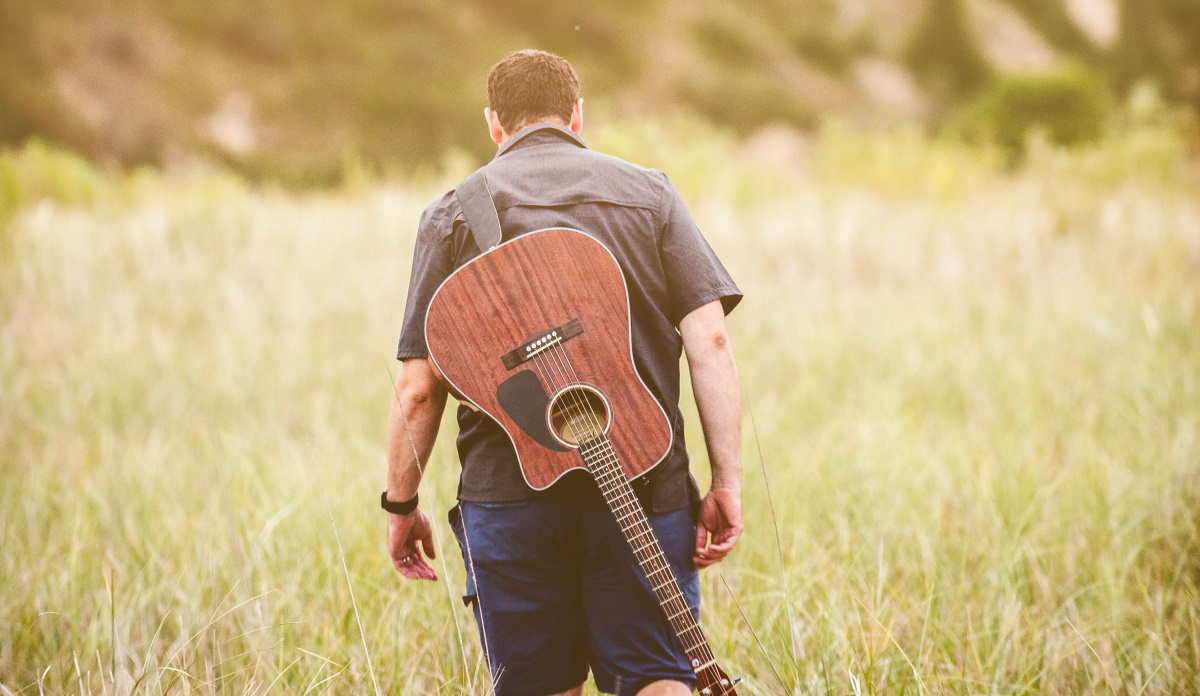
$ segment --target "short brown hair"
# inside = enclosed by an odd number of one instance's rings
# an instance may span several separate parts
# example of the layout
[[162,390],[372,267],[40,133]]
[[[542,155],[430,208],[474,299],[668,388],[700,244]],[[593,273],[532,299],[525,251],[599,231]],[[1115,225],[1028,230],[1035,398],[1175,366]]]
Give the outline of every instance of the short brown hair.
[[511,53],[490,69],[487,81],[489,105],[497,115],[504,130],[510,134],[546,119],[558,120],[565,124],[569,123],[573,107],[579,96],[579,81],[574,69],[565,58],[539,50],[527,49]]

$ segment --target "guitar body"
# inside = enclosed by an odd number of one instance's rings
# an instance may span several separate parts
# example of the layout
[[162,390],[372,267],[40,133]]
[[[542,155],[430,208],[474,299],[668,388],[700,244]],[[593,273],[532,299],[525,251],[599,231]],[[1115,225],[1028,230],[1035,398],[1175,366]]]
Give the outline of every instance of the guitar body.
[[[557,438],[549,409],[557,394],[562,402],[584,404],[587,395],[561,392],[569,385],[589,385],[608,404],[607,435],[629,480],[641,476],[667,456],[673,437],[665,412],[638,376],[632,361],[628,299],[623,275],[614,257],[602,244],[582,232],[566,229],[548,229],[525,234],[493,249],[455,271],[434,294],[426,320],[426,334],[431,358],[444,377],[463,397],[498,422],[513,441],[525,480],[534,490],[546,489],[570,469],[586,468],[572,443]],[[524,348],[574,321],[582,331],[511,367],[502,358],[516,350],[528,356]]]
[[666,414],[637,374],[632,357],[628,295],[620,266],[605,246],[580,231],[557,228],[527,233],[488,251],[452,273],[433,296],[426,319],[426,335],[431,359],[455,394],[490,416],[503,427],[514,444],[524,478],[533,489],[546,489],[572,468],[589,470],[697,676],[698,690],[706,696],[736,696],[734,682],[722,671],[679,586],[630,483],[662,461],[670,451],[673,436]]

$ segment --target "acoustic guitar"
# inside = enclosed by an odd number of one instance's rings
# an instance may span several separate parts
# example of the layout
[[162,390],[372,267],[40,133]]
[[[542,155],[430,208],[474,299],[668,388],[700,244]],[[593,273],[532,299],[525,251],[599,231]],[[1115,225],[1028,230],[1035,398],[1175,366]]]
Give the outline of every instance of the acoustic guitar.
[[650,526],[631,483],[666,458],[672,443],[672,430],[664,411],[635,371],[630,338],[630,311],[624,278],[615,258],[604,245],[581,231],[557,228],[531,232],[494,247],[455,271],[434,294],[425,322],[430,357],[455,396],[495,419],[512,439],[525,481],[535,490],[545,490],[571,469],[585,469],[591,473],[697,676],[698,690],[706,696],[735,696],[734,683],[717,663]]

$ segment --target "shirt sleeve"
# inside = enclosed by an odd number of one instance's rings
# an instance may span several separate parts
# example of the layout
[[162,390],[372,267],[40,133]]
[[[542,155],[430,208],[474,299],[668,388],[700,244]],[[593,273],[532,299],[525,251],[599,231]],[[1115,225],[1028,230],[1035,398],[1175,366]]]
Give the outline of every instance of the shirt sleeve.
[[454,269],[450,235],[454,220],[447,208],[449,194],[443,199],[425,211],[418,228],[406,303],[397,353],[398,360],[429,357],[425,332],[425,322],[429,305],[435,292]]
[[725,314],[731,312],[741,300],[743,295],[696,225],[677,190],[664,173],[663,178],[665,186],[660,207],[660,217],[662,226],[660,248],[670,302],[670,319],[676,325],[692,311],[712,301],[721,300]]

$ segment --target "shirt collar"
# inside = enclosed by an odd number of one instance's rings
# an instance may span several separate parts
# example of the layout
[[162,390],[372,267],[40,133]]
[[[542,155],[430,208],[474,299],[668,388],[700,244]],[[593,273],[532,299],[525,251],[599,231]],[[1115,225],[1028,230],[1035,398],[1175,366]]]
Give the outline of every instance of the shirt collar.
[[518,131],[508,138],[498,151],[496,155],[497,158],[514,148],[519,142],[529,139],[528,137],[535,133],[547,132],[562,139],[572,143],[581,148],[587,147],[583,140],[576,134],[567,128],[556,124],[544,123],[528,126]]

